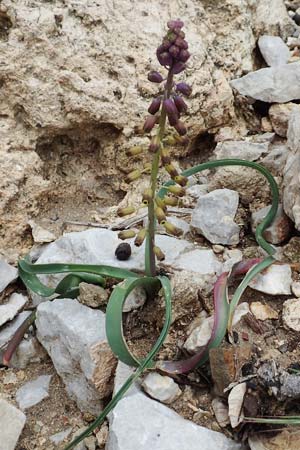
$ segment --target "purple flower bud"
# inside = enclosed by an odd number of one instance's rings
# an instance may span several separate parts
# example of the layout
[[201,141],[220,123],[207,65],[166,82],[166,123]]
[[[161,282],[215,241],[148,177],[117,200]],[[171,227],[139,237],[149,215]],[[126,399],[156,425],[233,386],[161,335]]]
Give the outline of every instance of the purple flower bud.
[[190,53],[186,50],[182,49],[180,52],[179,56],[179,60],[185,63],[189,58],[190,57]]
[[176,91],[177,91],[188,97],[191,95],[192,89],[188,84],[184,82],[181,82],[176,85]]
[[187,105],[182,98],[183,97],[178,96],[174,96],[174,98],[173,99],[177,109],[179,112],[180,113],[185,113],[187,111],[188,107]]
[[151,115],[146,118],[143,128],[144,132],[146,133],[150,132],[153,128],[157,120],[157,116],[153,116]]
[[172,44],[170,40],[166,38],[164,38],[161,46],[159,47],[161,47],[165,50],[168,50]]
[[148,76],[148,80],[155,83],[161,83],[163,81],[163,77],[162,76],[159,72],[155,71],[150,71],[152,72],[149,72]]
[[165,49],[163,45],[161,45],[157,48],[156,53],[157,57],[162,53],[166,50]]
[[158,55],[158,60],[161,65],[166,66],[171,66],[173,62],[173,59],[171,55],[167,52],[163,52]]
[[179,118],[179,114],[174,102],[172,99],[166,99],[165,101],[164,99],[163,105],[166,111],[170,125],[173,126],[177,123]]
[[187,41],[186,41],[180,37],[178,37],[175,42],[175,45],[182,49],[186,49],[185,50],[188,48],[188,44]]
[[179,61],[180,62],[176,62],[172,68],[172,70],[174,74],[178,74],[182,72],[184,69],[185,71],[186,66],[183,62]]
[[161,97],[156,97],[158,98],[154,98],[148,109],[148,112],[153,115],[157,113],[159,111],[161,103]]
[[169,31],[166,36],[165,39],[167,39],[171,44],[174,43],[177,38],[177,33],[176,35],[173,31]]
[[180,52],[179,46],[178,48],[176,45],[172,45],[169,49],[169,55],[170,53],[173,58],[179,57],[178,56]]
[[167,22],[167,24],[168,28],[172,29],[177,28],[181,29],[184,25],[183,21],[182,21],[179,19],[175,20],[171,20]]
[[177,120],[179,121],[174,125],[174,127],[178,133],[182,136],[186,134],[187,132],[187,130],[185,126],[182,121]]

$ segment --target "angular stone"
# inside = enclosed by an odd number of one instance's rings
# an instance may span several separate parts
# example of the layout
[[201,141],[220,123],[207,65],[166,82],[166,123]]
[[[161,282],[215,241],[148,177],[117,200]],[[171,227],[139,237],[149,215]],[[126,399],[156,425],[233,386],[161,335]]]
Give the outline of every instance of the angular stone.
[[199,198],[196,206],[193,212],[191,220],[191,225],[197,232],[201,234],[213,244],[218,244],[233,245],[239,243],[239,226],[233,221],[238,208],[239,196],[237,192],[227,189],[219,189],[211,192]]
[[161,402],[166,404],[170,404],[174,402],[182,393],[182,392],[178,385],[174,381],[173,379],[167,376],[163,376],[156,372],[152,372],[147,374],[142,383],[142,386],[147,393],[153,398]]
[[23,412],[22,412],[5,400],[0,398],[0,425],[1,433],[0,446],[0,450],[14,450],[26,421],[26,417]]
[[58,444],[65,440],[64,439],[68,437],[72,430],[72,427],[67,428],[67,429],[57,433],[50,436],[49,435],[49,440],[55,444],[57,445]]
[[147,297],[145,290],[141,287],[136,287],[128,296],[125,301],[123,308],[123,312],[129,312],[133,310],[143,306],[145,304]]
[[252,98],[258,100],[269,103],[283,103],[295,100],[300,99],[300,62],[292,63],[277,67],[264,68],[254,72],[252,72],[238,79],[233,80],[230,82],[231,86],[241,94]]
[[105,327],[105,315],[101,311],[92,309],[82,305],[77,300],[65,299],[58,299],[40,304],[37,310],[36,324],[37,328],[37,337],[49,354],[58,373],[64,381],[68,393],[72,399],[76,401],[79,408],[92,414],[98,414],[102,408],[101,400],[109,395],[112,389],[111,378],[116,366],[116,360],[112,353],[106,340]]
[[108,301],[109,295],[108,291],[101,286],[89,284],[89,283],[82,282],[79,286],[79,299],[80,303],[93,308],[96,308],[100,306],[106,305]]
[[37,404],[49,396],[48,390],[50,382],[52,375],[42,375],[32,381],[25,383],[22,387],[17,390],[16,395],[16,400],[21,410],[24,410],[33,406]]
[[[264,231],[263,235],[267,241],[273,244],[279,244],[285,241],[290,237],[292,230],[292,225],[291,221],[288,216],[284,213],[283,208],[280,203],[275,217],[275,218],[270,226]],[[262,208],[257,211],[252,213],[251,221],[252,231],[254,234],[257,227],[262,221],[266,216],[271,208],[271,206],[267,206]]]
[[1,326],[10,320],[12,320],[16,315],[24,306],[27,302],[28,298],[22,295],[23,294],[13,293],[10,297],[8,303],[0,305],[0,326]]
[[[24,311],[19,314],[18,315],[13,321],[1,328],[0,333],[0,349],[6,344],[8,343],[13,336],[16,331],[19,327],[24,321],[31,313],[30,311]],[[0,356],[1,354],[1,349],[0,351]]]
[[267,153],[269,148],[269,142],[263,142],[237,141],[227,141],[218,143],[216,148],[214,152],[217,158],[218,159],[222,159],[233,158],[242,159],[250,161],[255,161],[260,158],[263,154]]
[[[48,356],[45,350],[38,341],[35,336],[28,336],[22,340],[14,353],[12,358],[10,362],[10,366],[15,368],[22,369],[26,368],[29,364],[43,361],[47,360]],[[1,357],[1,351],[0,354]]]
[[268,155],[263,158],[260,162],[263,166],[270,170],[273,175],[277,175],[282,176],[283,171],[289,154],[289,150],[286,144],[275,144],[272,145]]
[[271,105],[268,112],[273,128],[278,135],[283,137],[287,136],[288,127],[288,123],[292,112],[294,108],[299,108],[299,105],[290,102],[290,103],[281,104],[279,103]]
[[241,445],[232,441],[226,437],[222,433],[218,433],[197,425],[190,421],[184,419],[176,413],[164,405],[148,398],[143,393],[137,393],[121,400],[111,414],[110,419],[109,438],[106,446],[106,450],[148,450],[152,448],[162,450],[198,450],[201,442],[201,450],[213,450],[217,449],[228,450],[241,450]]
[[48,230],[45,229],[41,226],[37,224],[33,221],[28,222],[32,230],[32,235],[35,243],[42,244],[52,242],[56,239],[56,237],[53,233]]
[[283,322],[286,327],[298,332],[300,331],[300,299],[298,298],[293,298],[295,299],[290,299],[284,302],[282,316]]
[[18,270],[4,261],[3,259],[0,259],[0,293],[11,283],[15,281],[18,277]]
[[291,295],[291,290],[292,278],[291,276],[292,272],[290,266],[286,264],[273,264],[262,273],[258,274],[249,284],[251,288],[267,294],[274,295]]
[[290,56],[290,52],[288,46],[284,42],[279,36],[270,36],[264,35],[259,38],[258,43],[259,48],[262,55],[267,64],[272,67],[280,66],[288,63]]
[[266,305],[260,302],[252,302],[250,306],[250,309],[255,318],[263,321],[271,319],[278,319],[278,313],[273,308],[266,304]]
[[299,281],[295,281],[292,283],[291,290],[292,288],[292,293],[298,298],[300,298],[300,283]]
[[208,342],[211,336],[214,320],[214,316],[205,318],[201,321],[200,325],[194,329],[185,342],[184,347],[187,351],[191,353],[195,353],[199,351],[201,347],[205,346]]

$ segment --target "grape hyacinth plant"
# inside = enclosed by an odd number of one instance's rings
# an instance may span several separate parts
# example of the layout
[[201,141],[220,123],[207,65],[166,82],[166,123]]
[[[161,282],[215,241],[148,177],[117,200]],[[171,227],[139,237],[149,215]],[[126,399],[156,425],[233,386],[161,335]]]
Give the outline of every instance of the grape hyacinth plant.
[[[119,233],[119,239],[135,238],[134,242],[136,246],[141,246],[145,240],[145,274],[140,274],[124,269],[101,265],[69,264],[62,263],[52,264],[32,264],[27,256],[19,262],[19,274],[26,287],[37,294],[47,297],[74,298],[78,295],[80,282],[84,281],[104,286],[107,278],[125,280],[114,287],[106,309],[106,335],[111,348],[120,361],[136,368],[135,372],[128,378],[94,422],[64,449],[71,450],[103,423],[107,415],[115,406],[138,377],[148,368],[156,368],[168,374],[186,373],[205,363],[209,356],[209,349],[220,345],[226,333],[231,334],[233,313],[244,291],[252,279],[260,272],[274,263],[275,248],[265,241],[263,234],[266,228],[272,223],[278,208],[278,188],[272,175],[262,166],[253,162],[235,159],[214,160],[189,168],[180,174],[172,162],[168,147],[170,140],[168,128],[173,129],[175,141],[185,144],[187,140],[187,129],[181,117],[187,112],[186,98],[191,97],[192,89],[188,84],[177,79],[185,72],[190,57],[189,48],[183,29],[184,24],[180,19],[168,21],[168,30],[156,52],[157,58],[163,72],[153,70],[148,75],[148,81],[157,84],[159,91],[148,107],[148,115],[143,126],[144,132],[151,135],[148,149],[153,160],[145,170],[150,172],[150,186],[142,193],[142,203],[148,207],[148,226],[139,230],[124,230]],[[177,238],[181,237],[182,231],[168,220],[168,206],[176,206],[185,193],[188,177],[204,170],[223,166],[245,166],[257,170],[268,180],[272,193],[272,205],[267,215],[256,229],[256,239],[258,243],[267,254],[266,258],[244,261],[233,267],[232,271],[221,274],[214,287],[214,324],[209,342],[196,354],[189,358],[177,361],[164,361],[156,362],[155,358],[167,335],[171,322],[171,305],[172,295],[170,281],[167,276],[158,274],[156,262],[164,260],[165,256],[155,242],[156,227],[158,223],[164,227],[167,233]],[[140,361],[129,349],[123,334],[122,317],[123,305],[130,292],[138,286],[143,287],[147,293],[149,301],[162,289],[165,303],[165,321],[159,337],[146,357]],[[4,354],[3,361],[7,366],[15,349],[24,334],[35,318],[34,311],[28,320],[19,328]],[[68,273],[53,290],[40,282],[37,274]],[[232,277],[247,274],[238,287],[230,301],[226,289]],[[124,260],[130,257],[130,248],[124,241],[115,253],[119,259]],[[161,186],[157,185],[160,166],[169,174],[170,180]],[[142,172],[136,169],[127,175],[126,181],[131,182],[140,178]],[[122,217],[136,212],[132,206],[118,209],[118,215]],[[144,150],[140,147],[133,147],[127,153],[128,157],[135,156]]]

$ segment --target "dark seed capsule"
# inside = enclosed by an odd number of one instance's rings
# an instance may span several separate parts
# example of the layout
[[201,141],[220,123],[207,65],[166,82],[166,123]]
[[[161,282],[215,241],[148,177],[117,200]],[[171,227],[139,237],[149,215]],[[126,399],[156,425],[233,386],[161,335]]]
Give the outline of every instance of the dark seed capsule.
[[171,20],[167,22],[167,24],[168,28],[172,29],[177,28],[181,29],[184,25],[184,22],[179,19],[175,19],[177,20]]
[[180,48],[175,45],[172,45],[169,49],[169,53],[173,58],[177,58],[180,53]]
[[148,112],[153,115],[157,113],[159,111],[161,103],[161,97],[158,97],[153,99],[148,109]]
[[146,118],[143,128],[144,132],[148,133],[149,132],[152,130],[156,122],[157,118],[156,116],[151,115]]
[[188,84],[184,82],[181,82],[176,85],[176,91],[177,91],[188,97],[191,95],[192,89]]
[[171,55],[167,52],[162,52],[164,53],[160,53],[157,57],[160,64],[164,66],[171,66],[173,62],[173,59]]
[[174,127],[178,133],[182,136],[186,134],[187,132],[187,130],[184,124],[182,123],[184,122],[178,121],[174,126]]
[[176,95],[176,96],[173,97],[174,102],[178,111],[181,113],[185,113],[187,111],[188,107],[187,105],[182,98],[182,97]]
[[116,256],[118,260],[127,260],[130,258],[131,254],[131,248],[130,244],[126,243],[123,243],[119,244],[115,251],[115,256]]
[[189,54],[188,50],[182,49],[180,52],[179,57],[180,61],[184,62],[185,63],[190,57],[190,52]]
[[181,61],[179,61],[175,63],[172,69],[172,70],[174,74],[178,74],[182,72],[184,69],[185,71],[186,65]]
[[159,72],[155,71],[150,71],[152,72],[149,72],[148,76],[148,80],[155,83],[161,83],[163,81],[163,77]]
[[178,121],[179,116],[178,111],[174,102],[172,99],[168,99],[164,100],[163,104],[167,114],[169,122],[171,126],[174,126]]

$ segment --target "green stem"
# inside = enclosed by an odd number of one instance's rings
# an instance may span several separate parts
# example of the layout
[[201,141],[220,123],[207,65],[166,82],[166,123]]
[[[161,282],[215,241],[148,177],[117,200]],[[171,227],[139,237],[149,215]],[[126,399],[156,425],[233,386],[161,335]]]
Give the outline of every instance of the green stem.
[[[151,178],[151,185],[152,197],[148,205],[148,231],[146,240],[145,263],[145,271],[147,276],[156,276],[156,268],[154,248],[155,244],[156,219],[155,216],[155,200],[157,185],[157,179],[159,167],[161,150],[160,150],[155,153],[152,163]],[[163,105],[159,122],[158,135],[160,143],[160,149],[163,144],[162,140],[164,135],[166,122],[166,112]],[[164,95],[164,99],[169,98],[172,87],[173,79],[173,73],[171,69],[168,74]]]

